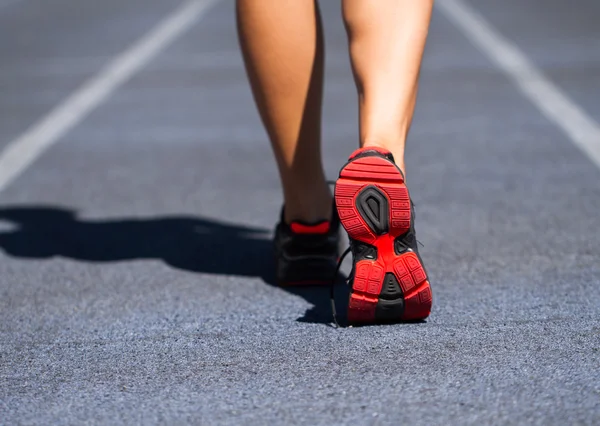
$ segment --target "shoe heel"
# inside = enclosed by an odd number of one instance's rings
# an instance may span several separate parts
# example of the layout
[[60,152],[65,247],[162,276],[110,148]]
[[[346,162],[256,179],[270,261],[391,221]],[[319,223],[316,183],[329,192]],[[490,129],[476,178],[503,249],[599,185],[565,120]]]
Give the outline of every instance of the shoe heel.
[[432,299],[430,286],[418,255],[410,250],[399,254],[395,252],[394,243],[395,238],[404,234],[410,229],[411,219],[411,209],[409,193],[401,173],[391,161],[378,156],[366,156],[351,161],[343,167],[335,187],[336,206],[342,224],[350,238],[375,247],[377,252],[376,258],[356,261],[355,269],[348,309],[348,322],[353,323],[368,323],[393,322],[425,319],[431,311]]

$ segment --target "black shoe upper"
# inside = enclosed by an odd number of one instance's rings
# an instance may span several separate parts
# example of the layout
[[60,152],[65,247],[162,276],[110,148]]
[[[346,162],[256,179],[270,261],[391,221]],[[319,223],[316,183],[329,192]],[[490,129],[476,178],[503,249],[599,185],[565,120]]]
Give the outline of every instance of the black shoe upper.
[[276,279],[282,285],[297,285],[328,284],[335,271],[339,253],[339,235],[340,223],[337,214],[334,208],[331,221],[323,221],[312,223],[294,222],[288,225],[283,219],[283,209],[280,221],[275,230],[274,243],[276,262]]

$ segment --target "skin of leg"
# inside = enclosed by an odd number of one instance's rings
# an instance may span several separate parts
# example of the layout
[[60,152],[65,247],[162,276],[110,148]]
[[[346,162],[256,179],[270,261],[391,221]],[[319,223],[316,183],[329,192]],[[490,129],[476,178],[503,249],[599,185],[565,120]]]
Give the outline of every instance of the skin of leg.
[[343,0],[342,9],[349,42],[349,47],[352,66],[359,97],[360,125],[360,143],[362,147],[375,146],[384,148],[392,152],[398,166],[405,172],[404,157],[405,143],[412,119],[416,101],[419,73],[433,6],[433,0]]
[[321,122],[324,58],[323,34],[318,6],[314,0],[238,0],[236,10],[239,39],[254,98],[262,120],[270,139],[277,163],[283,188],[286,222],[301,220],[310,222],[330,218],[332,205],[331,194],[323,172],[321,156]]

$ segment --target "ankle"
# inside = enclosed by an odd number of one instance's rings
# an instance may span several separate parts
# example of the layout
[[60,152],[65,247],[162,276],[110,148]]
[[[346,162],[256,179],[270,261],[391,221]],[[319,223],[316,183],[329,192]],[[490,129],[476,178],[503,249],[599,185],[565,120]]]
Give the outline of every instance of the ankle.
[[332,196],[326,184],[319,190],[285,191],[285,200],[284,219],[286,223],[290,223],[294,221],[300,221],[308,223],[312,223],[324,220],[330,220],[332,215]]
[[362,148],[374,147],[384,149],[392,153],[395,163],[400,169],[406,177],[405,165],[404,160],[404,150],[405,140],[396,140],[393,142],[389,142],[385,140],[374,138],[369,138],[364,140],[364,141],[361,145]]

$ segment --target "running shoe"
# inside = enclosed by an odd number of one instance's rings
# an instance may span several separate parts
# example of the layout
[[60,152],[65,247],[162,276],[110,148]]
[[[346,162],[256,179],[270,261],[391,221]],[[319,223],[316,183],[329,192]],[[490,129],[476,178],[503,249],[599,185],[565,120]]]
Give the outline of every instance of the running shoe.
[[334,208],[331,221],[325,220],[314,223],[308,223],[300,221],[295,221],[289,224],[284,221],[282,209],[281,219],[276,228],[274,239],[276,266],[276,278],[279,285],[288,286],[329,285],[335,272],[339,255],[339,220]]
[[386,323],[426,319],[430,313],[432,304],[432,295],[428,277],[419,254],[414,229],[414,210],[402,171],[396,165],[391,153],[383,149],[370,147],[357,150],[350,157],[347,164],[343,166],[335,186],[335,203],[341,223],[349,235],[350,247],[353,257],[353,268],[349,281],[351,288],[347,317],[350,324]]

